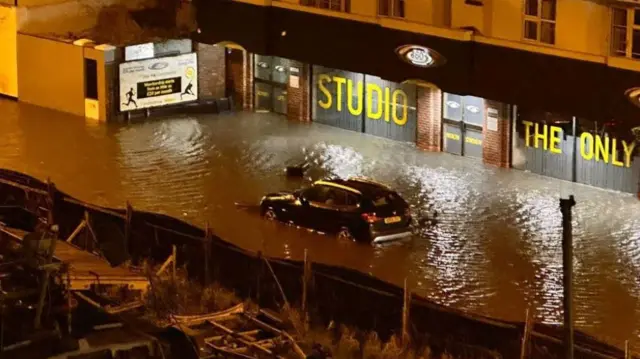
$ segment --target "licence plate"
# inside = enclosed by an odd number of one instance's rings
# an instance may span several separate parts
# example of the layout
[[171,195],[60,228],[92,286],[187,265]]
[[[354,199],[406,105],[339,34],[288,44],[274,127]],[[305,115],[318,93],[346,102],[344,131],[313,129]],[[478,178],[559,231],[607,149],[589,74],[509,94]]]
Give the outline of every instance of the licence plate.
[[384,219],[384,222],[387,224],[396,223],[401,221],[401,217],[399,216],[395,216],[393,217],[388,217]]

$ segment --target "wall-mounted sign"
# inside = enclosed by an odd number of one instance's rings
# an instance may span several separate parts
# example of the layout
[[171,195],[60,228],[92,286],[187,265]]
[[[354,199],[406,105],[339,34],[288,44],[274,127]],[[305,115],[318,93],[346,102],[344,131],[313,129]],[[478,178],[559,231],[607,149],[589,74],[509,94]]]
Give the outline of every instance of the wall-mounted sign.
[[[378,84],[366,82],[366,89],[364,89],[363,82],[358,81],[354,85],[353,80],[338,76],[331,76],[324,74],[318,75],[318,89],[323,96],[318,96],[318,105],[323,109],[327,110],[333,107],[339,112],[347,110],[354,116],[358,116],[362,114],[363,110],[364,97],[366,94],[367,112],[367,118],[375,120],[383,119],[388,122],[392,119],[395,124],[399,126],[404,126],[408,120],[408,95],[401,89],[397,89],[391,90],[389,87],[381,88]],[[333,82],[336,87],[335,96],[326,86]],[[347,109],[343,109],[343,96],[347,97]]]
[[299,78],[298,76],[290,75],[289,80],[289,86],[292,88],[299,88]]
[[154,47],[154,43],[143,43],[145,44],[134,45],[125,47],[125,61],[130,61],[147,59],[154,58],[155,54]]
[[198,81],[197,74],[197,57],[195,53],[183,55],[138,61],[121,63],[119,67],[120,77],[120,111],[128,111],[193,101],[198,99],[197,92]]
[[498,132],[498,110],[493,108],[488,108],[487,113],[487,120],[486,124],[487,130],[496,132],[497,130]]
[[[584,160],[602,162],[620,167],[630,167],[633,151],[635,146],[635,142],[628,142],[605,136],[595,135],[588,132],[583,132],[580,136],[578,145],[581,156]],[[537,123],[533,123],[529,121],[521,121],[525,127],[525,146],[537,148],[542,147],[543,149],[555,154],[562,154],[562,149],[560,145],[562,138],[562,128],[545,124],[541,126]],[[619,150],[618,143],[622,143],[622,151]]]
[[436,51],[429,48],[417,45],[404,45],[399,47],[395,50],[400,59],[408,63],[418,67],[423,67],[425,68],[443,65],[446,61],[446,59]]
[[629,101],[635,105],[636,106],[640,107],[640,87],[635,87],[629,89],[625,91],[625,95]]

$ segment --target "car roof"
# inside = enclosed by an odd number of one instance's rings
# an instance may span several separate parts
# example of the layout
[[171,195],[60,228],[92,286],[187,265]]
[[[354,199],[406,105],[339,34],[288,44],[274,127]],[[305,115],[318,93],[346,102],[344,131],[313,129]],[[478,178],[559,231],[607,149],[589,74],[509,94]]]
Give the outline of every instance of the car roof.
[[385,193],[394,192],[388,186],[365,178],[354,177],[347,179],[328,179],[314,182],[317,185],[324,185],[342,189],[368,197],[371,197],[382,192]]

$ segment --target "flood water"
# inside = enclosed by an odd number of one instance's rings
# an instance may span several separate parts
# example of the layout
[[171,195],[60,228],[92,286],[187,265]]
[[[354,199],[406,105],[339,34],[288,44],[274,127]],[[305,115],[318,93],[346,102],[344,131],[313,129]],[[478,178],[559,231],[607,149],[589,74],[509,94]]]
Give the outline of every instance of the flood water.
[[[49,177],[63,190],[83,200],[107,206],[122,207],[128,199],[135,208],[168,214],[204,227],[208,221],[216,234],[245,248],[289,258],[301,259],[306,248],[312,260],[355,268],[401,285],[405,277],[416,292],[443,304],[503,319],[524,320],[526,307],[532,307],[538,320],[554,324],[562,321],[561,219],[558,198],[574,194],[578,203],[574,209],[575,298],[577,327],[618,346],[626,340],[637,341],[640,318],[640,216],[640,202],[634,197],[521,172],[484,166],[480,161],[446,154],[421,152],[410,145],[315,124],[292,123],[277,115],[245,113],[215,116],[182,117],[127,125],[90,125],[83,119],[0,99],[0,166],[21,171],[41,179]],[[257,202],[265,192],[297,188],[302,182],[284,178],[283,165],[303,160],[305,156],[314,163],[309,175],[315,179],[328,175],[346,176],[365,175],[393,185],[416,209],[431,208],[439,211],[438,223],[424,228],[411,241],[379,247],[342,242],[334,238],[267,223],[252,212],[236,208],[235,202]]]

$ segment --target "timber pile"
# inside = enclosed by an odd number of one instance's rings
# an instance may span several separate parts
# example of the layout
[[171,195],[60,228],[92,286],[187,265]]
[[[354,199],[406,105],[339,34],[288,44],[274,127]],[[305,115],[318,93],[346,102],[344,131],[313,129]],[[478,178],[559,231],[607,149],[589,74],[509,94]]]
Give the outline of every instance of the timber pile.
[[305,354],[301,349],[294,338],[281,328],[285,324],[278,316],[262,309],[250,310],[243,303],[227,310],[217,313],[194,317],[174,326],[192,338],[197,345],[201,357],[208,357],[215,355],[220,357],[241,358],[306,358]]

